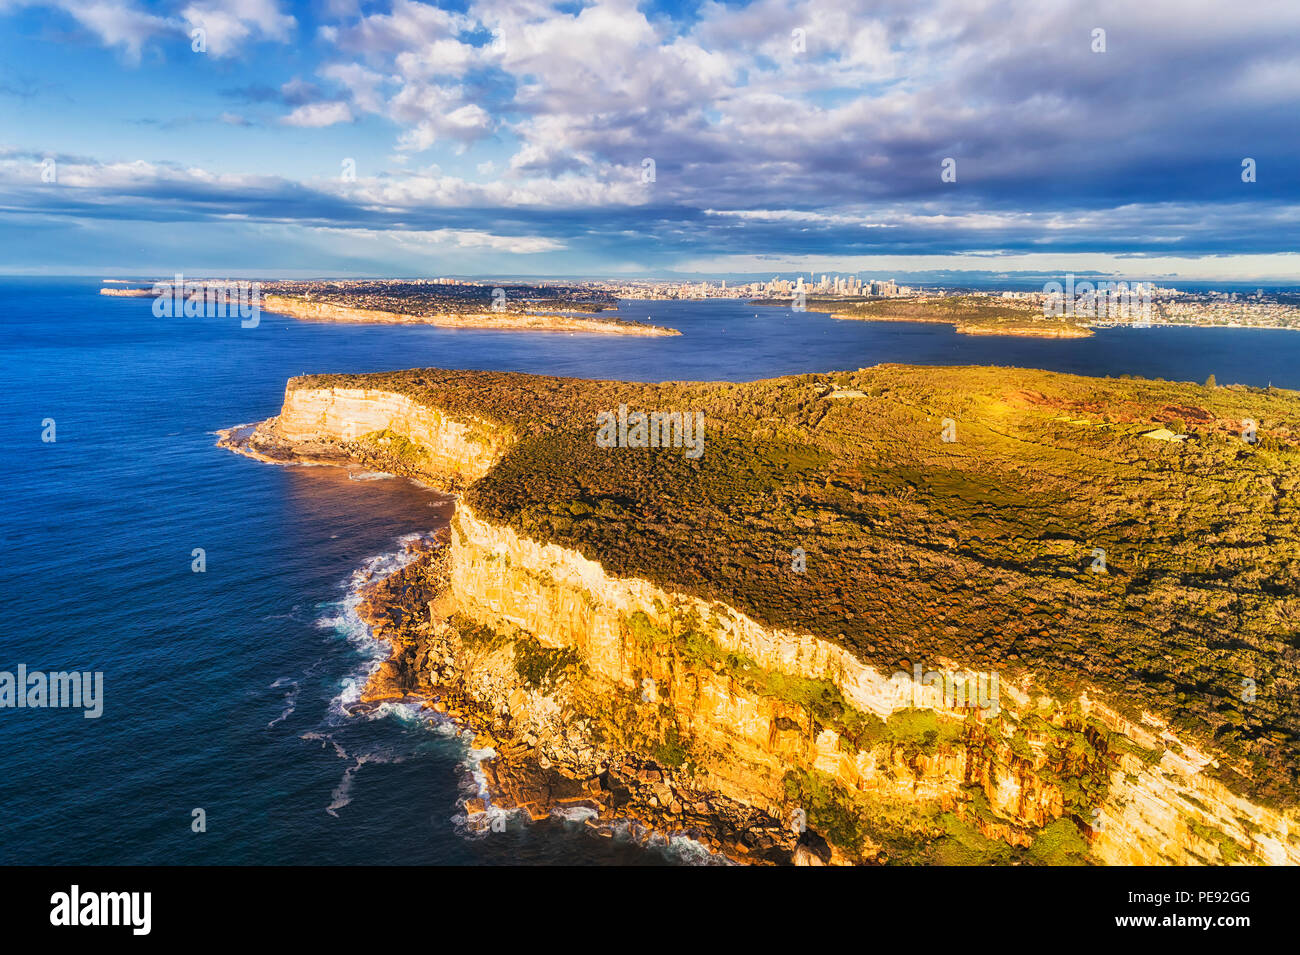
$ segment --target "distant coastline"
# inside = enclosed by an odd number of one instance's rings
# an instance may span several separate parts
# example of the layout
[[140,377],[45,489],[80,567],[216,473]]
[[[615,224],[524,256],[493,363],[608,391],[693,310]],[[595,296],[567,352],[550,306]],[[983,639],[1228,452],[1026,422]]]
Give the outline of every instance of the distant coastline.
[[301,320],[364,323],[401,324],[423,324],[451,328],[480,328],[502,330],[552,331],[641,336],[666,336],[681,335],[676,329],[621,320],[607,319],[585,319],[555,314],[486,311],[462,313],[445,312],[426,315],[358,308],[330,303],[312,302],[301,298],[271,294],[262,296],[262,306],[266,311]]
[[154,297],[154,293],[152,289],[138,288],[100,288],[99,295],[122,297]]
[[[425,315],[361,308],[308,300],[294,296],[263,294],[259,304],[265,311],[300,320],[368,324],[422,324],[448,328],[477,328],[499,330],[541,331],[655,337],[681,335],[677,329],[620,319],[580,318],[553,310],[538,310],[531,312],[441,312]],[[112,297],[155,298],[153,287],[145,288],[101,288],[98,294]]]
[[[832,319],[857,321],[944,324],[952,326],[958,334],[978,336],[1008,336],[1055,339],[1075,339],[1091,337],[1094,333],[1089,325],[1081,323],[1054,322],[1049,324],[1046,319],[1037,320],[1028,312],[1010,319],[1002,312],[990,317],[975,309],[968,315],[924,306],[909,302],[894,314],[884,310],[893,300],[881,300],[881,310],[855,312],[836,307],[833,301],[809,299],[805,310],[828,314]],[[790,307],[790,302],[783,299],[754,299],[750,303],[757,306]]]
[[1045,318],[1042,324],[1014,324],[1000,325],[965,322],[950,316],[898,316],[857,314],[834,310],[830,315],[833,319],[859,321],[888,322],[915,322],[952,325],[958,334],[981,336],[1010,336],[1057,339],[1075,339],[1091,337],[1094,333],[1090,325],[1057,323],[1048,325]]
[[[1157,306],[1155,313],[1145,322],[1108,320],[1109,316],[1092,318],[1084,314],[1059,318],[1043,315],[1034,309],[966,301],[958,297],[921,301],[906,299],[883,299],[845,303],[834,299],[807,297],[804,310],[825,314],[834,319],[873,322],[908,322],[951,325],[958,334],[977,336],[1002,336],[1051,339],[1078,339],[1092,337],[1098,328],[1149,328],[1164,327],[1297,330],[1300,325],[1269,322],[1216,321],[1214,312],[1205,313],[1210,320],[1200,321],[1174,320],[1167,317],[1163,306]],[[791,299],[770,298],[750,299],[750,305],[790,308]]]

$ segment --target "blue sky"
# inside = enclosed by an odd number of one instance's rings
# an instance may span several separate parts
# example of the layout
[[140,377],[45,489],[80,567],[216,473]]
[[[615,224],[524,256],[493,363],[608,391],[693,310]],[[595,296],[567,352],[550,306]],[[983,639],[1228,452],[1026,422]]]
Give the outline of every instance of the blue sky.
[[[1300,3],[1050,2],[1043,0],[954,0],[544,3],[539,0],[290,4],[281,0],[65,0],[44,4],[0,0],[0,261],[7,272],[575,275],[963,270],[1012,273],[1098,270],[1124,276],[1300,283]],[[955,160],[956,182],[941,180],[944,160]],[[1243,182],[1243,160],[1254,160],[1255,182]]]

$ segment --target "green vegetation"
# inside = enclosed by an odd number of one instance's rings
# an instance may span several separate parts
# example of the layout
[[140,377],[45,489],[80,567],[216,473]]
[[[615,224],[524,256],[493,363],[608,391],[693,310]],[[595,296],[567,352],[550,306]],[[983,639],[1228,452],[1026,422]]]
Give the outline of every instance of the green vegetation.
[[1192,820],[1188,820],[1188,825],[1194,834],[1217,848],[1222,863],[1230,865],[1238,861],[1242,854],[1242,849],[1233,839],[1219,829],[1204,825]]
[[1149,749],[1141,746],[1122,734],[1111,734],[1108,743],[1112,749],[1121,750],[1135,755],[1145,763],[1151,765],[1158,764],[1163,755],[1163,751],[1158,749]]
[[644,612],[638,611],[626,618],[627,630],[644,654],[675,652],[684,662],[722,672],[755,694],[784,701],[803,708],[811,721],[803,727],[815,736],[824,726],[834,729],[845,742],[863,748],[877,742],[899,742],[932,746],[938,742],[953,742],[960,736],[960,726],[952,721],[940,721],[932,711],[900,711],[887,724],[872,714],[865,714],[850,705],[833,681],[795,676],[761,666],[746,654],[725,651],[701,628],[697,618],[684,623],[690,629],[670,630],[657,627]]
[[381,430],[362,435],[357,442],[382,456],[390,456],[405,469],[417,471],[428,462],[423,447],[412,442],[400,433],[388,430]]
[[[1071,316],[1045,318],[1040,306],[1012,300],[996,301],[980,296],[944,296],[898,299],[866,298],[862,299],[822,298],[813,296],[805,299],[808,310],[831,312],[834,318],[876,321],[911,321],[951,323],[961,331],[990,333],[1043,335],[1054,334],[1081,337],[1091,334],[1084,321]],[[772,300],[769,304],[790,305],[788,300]]]
[[690,750],[687,741],[680,735],[676,726],[669,726],[665,732],[663,740],[651,748],[651,755],[659,765],[669,769],[676,770],[685,765],[690,757]]
[[514,667],[521,680],[531,689],[546,689],[555,684],[566,672],[579,669],[582,664],[580,653],[572,648],[551,648],[543,645],[533,636],[520,636],[514,642]]
[[463,614],[458,613],[453,615],[451,621],[466,648],[477,654],[487,654],[511,642],[511,637],[497,630],[483,626]]
[[[644,384],[427,369],[360,376],[314,376],[293,380],[297,387],[362,386],[410,394],[460,420],[476,419],[515,438],[499,464],[464,495],[477,514],[534,538],[578,549],[614,575],[647,578],[667,589],[729,604],[768,625],[809,632],[839,644],[887,672],[945,656],[1011,680],[1032,673],[1036,687],[1065,700],[1092,686],[1131,720],[1149,710],[1219,758],[1218,776],[1236,791],[1271,805],[1294,805],[1300,792],[1300,661],[1293,624],[1300,614],[1300,396],[1280,389],[1070,376],[1022,369],[882,366],[850,372],[796,376],[749,383]],[[678,449],[599,448],[595,416],[622,404],[633,410],[701,410],[706,417],[704,454],[691,460]],[[884,730],[843,704],[829,683],[790,681],[729,657],[713,662],[763,691],[801,702],[810,718],[857,741]],[[1070,800],[1087,806],[1104,745],[1081,726],[1053,758],[1086,776]],[[683,622],[676,636],[644,632],[643,639],[671,641],[672,651],[704,660],[715,651],[703,625]],[[1143,439],[1142,433],[1179,421],[1189,438],[1181,443]],[[956,442],[940,441],[944,418],[955,421]],[[1243,441],[1245,418],[1258,423],[1258,442]],[[807,554],[804,573],[791,570],[796,546]],[[1242,699],[1246,678],[1257,682],[1254,700]]]
[[1005,865],[1019,860],[1020,852],[999,840],[993,840],[983,835],[971,820],[946,811],[938,816],[940,834],[931,842],[922,847],[916,862],[926,864],[970,866],[979,865]]
[[1037,770],[1037,775],[1046,783],[1053,783],[1059,787],[1063,798],[1063,814],[1083,824],[1088,823],[1093,809],[1102,803],[1109,788],[1111,764],[1105,730],[1078,720],[1069,720],[1062,726],[1051,724],[1034,715],[1022,723],[1028,731],[1045,735],[1048,741],[1045,751],[1045,764]]
[[1087,844],[1076,824],[1065,818],[1060,818],[1044,827],[1027,850],[1029,857],[1040,864],[1055,866],[1088,864],[1089,860]]
[[822,835],[833,845],[846,850],[856,851],[868,837],[863,822],[864,813],[854,802],[853,798],[825,774],[817,771],[804,772],[790,771],[783,779],[787,799],[794,805],[805,809],[807,826]]
[[809,828],[824,836],[830,844],[855,857],[866,848],[880,851],[875,861],[904,865],[1004,865],[1015,864],[1070,865],[1089,864],[1087,845],[1077,827],[1070,820],[1058,820],[1040,830],[1029,849],[1017,848],[998,838],[984,835],[979,828],[982,823],[1004,828],[1008,823],[993,814],[978,787],[973,787],[961,814],[936,808],[933,804],[909,804],[846,790],[823,772],[813,771],[791,771],[782,778],[788,807],[804,809]]

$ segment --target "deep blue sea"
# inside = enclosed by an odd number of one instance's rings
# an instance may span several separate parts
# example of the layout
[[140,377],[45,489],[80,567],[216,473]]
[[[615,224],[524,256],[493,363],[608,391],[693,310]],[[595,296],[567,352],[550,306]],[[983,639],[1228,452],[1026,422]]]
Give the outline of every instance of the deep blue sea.
[[[1074,341],[962,337],[942,325],[851,322],[730,301],[625,303],[624,316],[678,327],[682,337],[657,339],[306,323],[264,314],[258,327],[245,330],[236,319],[154,318],[149,299],[102,298],[95,279],[0,279],[0,470],[9,481],[0,518],[0,589],[8,622],[0,631],[0,669],[103,671],[104,715],[86,720],[77,709],[0,709],[0,864],[673,863],[690,856],[681,846],[648,849],[559,821],[471,837],[456,827],[457,802],[472,784],[467,741],[401,707],[353,718],[340,710],[382,652],[358,625],[347,602],[359,572],[390,565],[404,535],[430,531],[450,513],[447,501],[405,480],[359,480],[344,469],[269,466],[217,449],[213,431],[276,414],[288,376],[310,372],[354,372],[432,366],[646,380],[747,379],[892,362],[1020,365],[1088,374],[1153,377],[1300,388],[1300,332],[1255,330],[1113,329]],[[204,809],[207,832],[192,832],[193,809]],[[195,548],[205,551],[206,572],[191,571]],[[44,419],[54,419],[55,442],[43,442]]]

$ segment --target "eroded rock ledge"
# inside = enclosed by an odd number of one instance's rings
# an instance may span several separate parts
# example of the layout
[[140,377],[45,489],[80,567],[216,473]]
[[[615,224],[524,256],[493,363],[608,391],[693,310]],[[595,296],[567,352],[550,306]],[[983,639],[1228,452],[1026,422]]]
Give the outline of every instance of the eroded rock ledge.
[[[445,545],[431,549],[372,591],[362,611],[395,652],[366,691],[368,701],[416,694],[475,728],[498,755],[488,769],[494,799],[544,817],[555,806],[585,806],[605,819],[632,815],[666,831],[689,832],[733,858],[767,862],[1223,864],[1300,862],[1296,813],[1253,804],[1206,774],[1215,757],[1176,735],[1156,716],[1128,719],[1092,691],[1065,699],[1034,691],[1032,675],[1000,682],[997,711],[945,701],[942,689],[865,664],[852,651],[807,633],[764,625],[734,607],[614,573],[570,547],[531,539],[514,528],[482,519],[462,499]],[[518,437],[512,429],[380,389],[296,386],[291,382],[281,414],[228,444],[271,460],[359,460],[455,490],[489,473]],[[925,669],[970,679],[962,660],[930,658]]]

